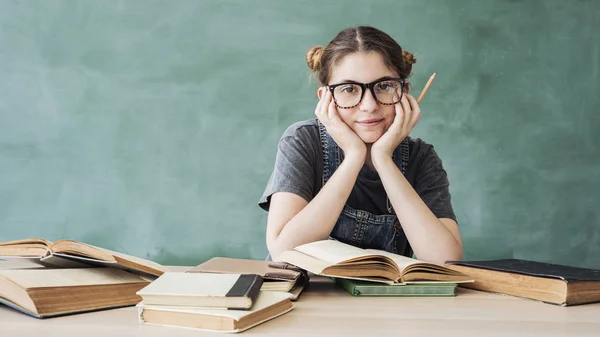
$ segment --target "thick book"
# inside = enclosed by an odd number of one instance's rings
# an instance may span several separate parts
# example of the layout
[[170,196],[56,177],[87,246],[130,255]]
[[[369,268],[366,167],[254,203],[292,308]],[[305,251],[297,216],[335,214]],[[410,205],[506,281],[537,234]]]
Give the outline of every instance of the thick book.
[[167,272],[137,293],[146,305],[193,307],[204,307],[228,309],[240,309],[247,310],[251,308],[258,295],[263,282],[262,278],[255,274],[219,274],[197,273]]
[[57,269],[45,268],[31,268],[29,269],[0,269],[0,302],[34,317],[43,318],[120,307],[137,305],[142,299],[135,292],[151,283],[140,276],[120,269],[102,268]]
[[307,285],[308,279],[307,274],[291,265],[285,263],[270,261],[231,258],[221,257],[214,257],[196,266],[188,271],[190,273],[222,273],[245,274],[258,274],[263,278],[264,282],[261,288],[264,291],[277,291],[290,292],[292,295],[292,300],[296,300],[300,294]]
[[417,284],[395,284],[391,285],[374,282],[340,278],[334,278],[335,283],[353,296],[379,296],[402,297],[451,297],[456,295],[455,291],[457,284],[453,283],[439,283]]
[[5,259],[17,258],[28,259],[36,262],[44,266],[59,268],[69,268],[92,267],[99,266],[117,268],[156,276],[160,276],[166,269],[159,264],[152,261],[109,250],[73,240],[60,240],[53,242],[38,238],[28,239],[4,242],[0,243],[0,258]]
[[138,304],[138,309],[139,321],[143,323],[179,327],[193,328],[204,330],[234,333],[241,332],[284,314],[292,310],[294,306],[291,300],[289,293],[279,292],[261,291],[257,298],[256,302],[250,310],[229,310],[187,307],[167,306],[157,306],[149,305],[143,302]]
[[515,296],[563,306],[568,306],[589,303],[600,302],[600,270],[582,268],[517,259],[504,259],[500,260],[474,261],[449,261],[445,264],[450,268],[468,275],[474,279],[473,283],[460,285],[467,288]]
[[434,282],[447,283],[468,282],[473,281],[470,277],[457,271],[435,264],[422,261],[380,250],[363,249],[334,240],[323,240],[298,246],[292,250],[283,252],[278,259],[307,270],[315,274],[331,277],[355,279],[389,284],[406,283],[429,283]]

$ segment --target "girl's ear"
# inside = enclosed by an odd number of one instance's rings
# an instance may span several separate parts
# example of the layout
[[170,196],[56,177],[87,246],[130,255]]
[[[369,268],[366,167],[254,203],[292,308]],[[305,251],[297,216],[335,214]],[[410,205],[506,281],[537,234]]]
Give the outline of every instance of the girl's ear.
[[317,96],[319,100],[323,97],[328,89],[325,87],[320,87],[317,91]]

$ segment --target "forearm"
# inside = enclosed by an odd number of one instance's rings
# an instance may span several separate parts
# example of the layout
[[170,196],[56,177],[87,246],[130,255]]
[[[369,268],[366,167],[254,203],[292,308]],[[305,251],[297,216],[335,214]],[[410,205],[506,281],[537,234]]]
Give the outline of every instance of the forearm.
[[418,259],[425,261],[442,264],[447,260],[459,260],[462,256],[462,245],[452,234],[449,230],[431,211],[423,201],[390,158],[385,158],[378,160],[374,160],[373,164],[378,172],[391,203],[395,210],[404,231]]
[[269,248],[271,255],[274,256],[286,250],[290,250],[299,245],[320,240],[327,239],[337,221],[355,183],[360,170],[364,163],[364,156],[347,156],[331,177],[314,198],[298,213],[286,224]]

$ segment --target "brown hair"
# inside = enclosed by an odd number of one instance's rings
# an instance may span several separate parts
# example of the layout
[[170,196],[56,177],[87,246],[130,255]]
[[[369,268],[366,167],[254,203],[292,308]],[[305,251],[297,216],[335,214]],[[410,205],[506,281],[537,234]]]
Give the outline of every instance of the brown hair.
[[416,58],[410,52],[404,51],[398,43],[386,33],[373,27],[367,26],[358,26],[344,29],[333,38],[326,47],[316,46],[310,49],[306,56],[306,60],[308,67],[312,70],[312,74],[317,77],[321,85],[328,84],[332,66],[342,59],[346,55],[357,52],[376,52],[381,55],[386,65],[397,72],[404,79],[408,78],[412,69],[412,64],[416,63]]

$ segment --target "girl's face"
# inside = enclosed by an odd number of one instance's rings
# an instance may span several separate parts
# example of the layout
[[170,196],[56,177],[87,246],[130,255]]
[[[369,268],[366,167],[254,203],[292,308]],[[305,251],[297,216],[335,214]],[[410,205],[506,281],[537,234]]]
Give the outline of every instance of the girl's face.
[[[363,98],[357,106],[347,109],[337,108],[342,121],[346,124],[367,144],[371,144],[378,140],[387,130],[393,122],[395,115],[395,109],[394,105],[387,105],[379,104],[369,89],[365,89]],[[385,77],[400,77],[397,73],[386,66],[380,54],[375,52],[359,52],[346,55],[336,65],[332,66],[330,77],[329,85],[350,81],[362,83],[370,83]],[[320,89],[318,93],[319,98],[324,94],[323,89]]]

